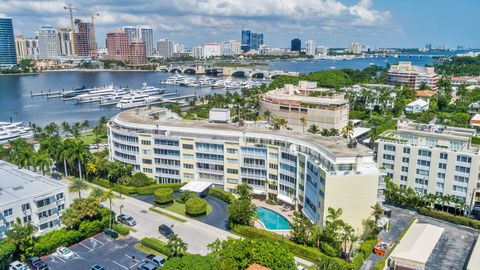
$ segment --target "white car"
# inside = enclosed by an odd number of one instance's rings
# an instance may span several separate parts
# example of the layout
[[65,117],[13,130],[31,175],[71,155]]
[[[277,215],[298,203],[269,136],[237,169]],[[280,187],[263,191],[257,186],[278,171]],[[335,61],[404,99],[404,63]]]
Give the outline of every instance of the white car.
[[56,251],[57,256],[61,257],[66,260],[68,260],[74,257],[75,255],[71,250],[65,247],[58,247]]
[[28,270],[28,267],[24,264],[18,261],[16,261],[12,263],[9,266],[9,270]]

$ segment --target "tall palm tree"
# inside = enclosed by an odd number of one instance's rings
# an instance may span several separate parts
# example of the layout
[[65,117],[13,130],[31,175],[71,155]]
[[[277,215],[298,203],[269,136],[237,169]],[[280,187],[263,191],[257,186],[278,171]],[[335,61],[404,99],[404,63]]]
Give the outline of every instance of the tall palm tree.
[[103,116],[99,118],[99,123],[103,124],[104,126],[108,121],[108,119],[104,116]]
[[108,199],[109,203],[109,211],[110,209],[109,221],[110,229],[111,229],[113,224],[112,217],[112,201],[115,195],[114,196],[113,190],[114,189],[110,188],[106,190],[104,190],[102,201]]
[[71,134],[76,140],[79,139],[80,135],[80,131],[82,126],[81,127],[81,123],[77,122],[74,123],[74,124],[70,126],[70,132]]
[[30,166],[34,164],[34,160],[35,154],[33,150],[33,149],[27,147],[27,148],[22,149],[18,157],[18,164],[19,168],[25,168],[29,169]]
[[266,118],[268,123],[270,123],[271,111],[267,110],[266,109],[263,113],[263,117],[264,119]]
[[343,136],[349,139],[350,141],[350,143],[352,143],[353,129],[353,125],[350,121],[345,127],[344,126],[341,132],[342,136]]
[[11,161],[18,165],[20,168],[19,161],[20,157],[20,153],[29,147],[29,146],[25,140],[26,139],[20,138],[16,139],[11,141],[9,141],[10,145],[10,151],[9,149],[10,157]]
[[90,192],[89,197],[92,198],[99,203],[105,199],[105,193],[104,189],[96,186],[94,188],[93,186]]
[[82,121],[80,125],[81,127],[81,129],[85,130],[89,130],[88,129],[90,126],[90,124],[88,120],[83,120],[85,121]]
[[61,129],[62,129],[64,133],[68,133],[72,132],[70,130],[70,124],[68,122],[64,121],[61,124]]
[[280,129],[282,127],[286,128],[287,126],[288,121],[282,118],[276,118],[273,120],[274,126],[277,128],[275,129]]
[[69,153],[71,146],[72,141],[68,139],[66,139],[60,143],[58,148],[57,149],[57,155],[59,158],[59,159],[63,160],[64,172],[65,177],[68,177],[68,168],[67,162],[69,155]]
[[173,256],[177,257],[180,256],[186,252],[187,248],[187,244],[180,238],[175,234],[173,234],[169,239],[167,245],[168,248]]
[[305,126],[307,125],[307,121],[306,117],[301,117],[300,120],[301,124],[302,122],[303,133],[305,133]]
[[372,211],[372,215],[374,218],[376,223],[382,216],[383,216],[384,212],[383,208],[378,203],[373,206],[371,206]]
[[82,178],[82,162],[84,162],[87,158],[89,153],[84,144],[83,141],[79,140],[73,140],[68,151],[67,155],[69,160],[73,161],[77,161],[78,168],[79,172],[79,177]]
[[69,190],[69,192],[78,192],[78,193],[79,198],[81,198],[81,192],[84,191],[88,190],[90,187],[86,181],[82,179],[78,178],[74,178],[70,184],[68,188]]
[[42,153],[40,152],[34,155],[34,166],[39,168],[42,172],[43,175],[45,175],[45,171],[48,170],[49,172],[51,164],[53,163],[50,157],[47,153]]

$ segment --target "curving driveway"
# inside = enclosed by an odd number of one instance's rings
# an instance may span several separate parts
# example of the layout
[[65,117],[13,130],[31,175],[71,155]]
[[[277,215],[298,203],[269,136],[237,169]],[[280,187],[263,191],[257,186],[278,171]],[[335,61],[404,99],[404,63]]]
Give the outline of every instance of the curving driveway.
[[[212,212],[207,216],[198,219],[198,221],[205,223],[220,229],[228,231],[229,230],[228,223],[227,203],[217,198],[210,196],[203,198],[210,204],[212,208]],[[154,195],[139,195],[134,198],[142,201],[155,205],[154,200]],[[178,193],[174,193],[174,197],[178,197]]]

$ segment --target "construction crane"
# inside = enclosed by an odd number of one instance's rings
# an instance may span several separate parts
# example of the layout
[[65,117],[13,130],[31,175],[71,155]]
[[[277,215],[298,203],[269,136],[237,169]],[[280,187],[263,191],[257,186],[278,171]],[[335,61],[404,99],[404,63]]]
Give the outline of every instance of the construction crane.
[[73,9],[74,9],[71,3],[70,3],[66,6],[64,6],[65,11],[66,10],[69,10],[71,24],[71,28],[73,32],[74,30],[74,24],[73,13]]

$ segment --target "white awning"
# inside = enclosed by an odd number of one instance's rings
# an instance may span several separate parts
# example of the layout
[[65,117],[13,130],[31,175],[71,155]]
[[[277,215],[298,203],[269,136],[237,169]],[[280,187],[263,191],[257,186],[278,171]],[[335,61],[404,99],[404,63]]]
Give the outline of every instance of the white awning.
[[392,253],[391,258],[394,263],[399,266],[403,266],[415,269],[425,269],[425,265],[441,236],[444,230],[444,228],[428,224],[419,224],[417,223],[412,225],[406,234]]
[[197,193],[200,193],[204,191],[212,185],[212,183],[200,181],[192,181],[190,182],[189,182],[184,186],[180,188],[180,190],[185,191],[189,191]]

